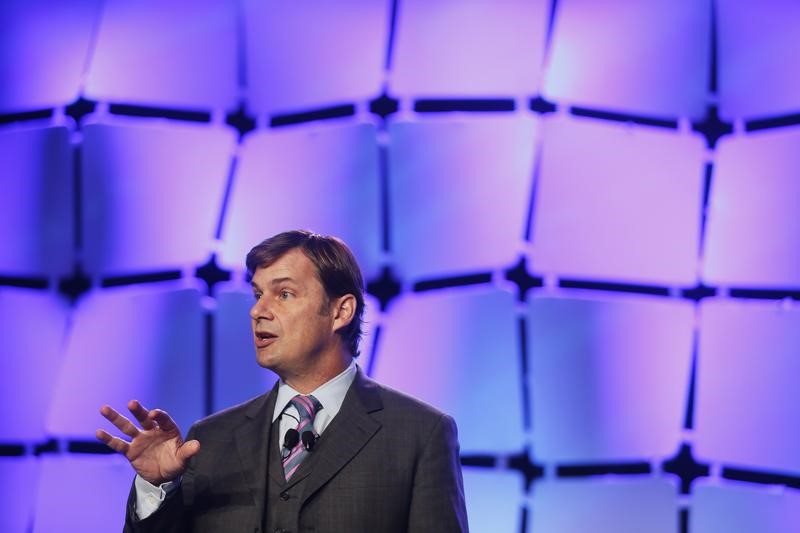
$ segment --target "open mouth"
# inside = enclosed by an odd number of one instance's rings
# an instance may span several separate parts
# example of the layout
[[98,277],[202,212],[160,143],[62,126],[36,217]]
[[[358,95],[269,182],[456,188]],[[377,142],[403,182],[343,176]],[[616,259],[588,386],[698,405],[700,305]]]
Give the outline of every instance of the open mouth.
[[268,332],[260,332],[256,331],[255,334],[255,342],[257,347],[264,347],[272,343],[274,339],[278,336]]

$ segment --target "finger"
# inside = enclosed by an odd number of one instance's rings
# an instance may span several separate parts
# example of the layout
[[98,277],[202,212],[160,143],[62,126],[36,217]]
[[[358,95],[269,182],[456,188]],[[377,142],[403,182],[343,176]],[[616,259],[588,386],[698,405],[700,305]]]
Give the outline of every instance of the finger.
[[153,429],[155,427],[152,420],[148,417],[149,411],[137,400],[131,400],[128,404],[128,408],[129,410],[145,430]]
[[149,412],[148,417],[156,423],[164,431],[179,431],[177,426],[173,420],[168,413],[160,409],[154,409]]
[[195,440],[191,440],[186,442],[180,447],[178,449],[176,453],[177,458],[184,464],[192,457],[198,453],[200,449],[200,445],[199,441]]
[[100,409],[100,413],[116,427],[126,435],[132,438],[136,437],[140,432],[138,428],[130,422],[131,421],[107,405],[105,405]]
[[110,448],[115,451],[124,454],[126,454],[129,448],[129,443],[120,438],[116,437],[101,429],[97,429],[96,432],[96,438],[106,444]]

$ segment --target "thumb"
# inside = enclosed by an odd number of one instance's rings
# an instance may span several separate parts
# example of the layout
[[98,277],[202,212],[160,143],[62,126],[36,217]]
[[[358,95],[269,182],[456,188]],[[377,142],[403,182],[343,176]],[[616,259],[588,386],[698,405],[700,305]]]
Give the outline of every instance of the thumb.
[[199,441],[195,440],[191,440],[182,444],[178,449],[176,453],[177,458],[183,463],[187,462],[190,458],[198,453],[200,449],[200,445]]

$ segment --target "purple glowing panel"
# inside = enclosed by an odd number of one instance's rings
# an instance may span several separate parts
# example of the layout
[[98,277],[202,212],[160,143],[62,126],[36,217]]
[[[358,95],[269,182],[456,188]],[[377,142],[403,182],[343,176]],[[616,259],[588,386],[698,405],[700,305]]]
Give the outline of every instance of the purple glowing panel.
[[566,277],[663,284],[693,284],[696,279],[702,201],[704,145],[699,137],[680,135],[675,132],[605,123],[584,119],[555,117],[544,122],[542,158],[533,217],[534,267],[536,271]]
[[7,533],[29,533],[33,520],[35,504],[36,487],[38,479],[39,467],[38,461],[31,457],[0,457],[0,509],[0,531]]
[[792,68],[787,68],[787,63],[800,45],[800,38],[796,30],[800,22],[800,3],[783,0],[720,0],[716,4],[719,58],[719,104],[720,114],[724,119],[757,118],[797,112],[800,108],[800,78]]
[[701,308],[701,327],[697,373],[697,393],[695,427],[697,457],[734,466],[740,465],[761,469],[800,473],[800,405],[798,401],[797,378],[800,374],[800,308],[783,306],[776,302],[736,302],[720,300],[703,300]]
[[[256,361],[249,311],[254,302],[252,291],[248,288],[230,287],[219,292],[214,327],[214,411],[232,406],[269,391],[278,378],[272,371],[259,367]],[[377,320],[378,303],[367,295],[364,329],[364,334],[360,346],[361,354],[357,360],[362,369],[368,368],[372,348],[374,327]]]
[[369,0],[349,0],[333,3],[284,2],[277,0],[244,0],[244,14],[246,73],[249,97],[248,108],[258,113],[288,112],[339,104],[375,97],[380,93],[388,36],[390,2]]
[[223,290],[218,293],[214,325],[214,371],[213,375],[214,385],[214,412],[237,404],[270,390],[278,378],[273,372],[259,367],[256,361],[250,318],[248,312],[254,301],[251,291],[244,288],[236,290]]
[[225,0],[181,0],[165,2],[154,0],[131,2],[123,0],[107,0],[105,4],[86,86],[86,95],[93,99],[150,104],[185,108],[218,109],[228,110],[235,106],[237,95],[236,3]]
[[0,442],[42,442],[46,437],[44,422],[62,356],[66,330],[68,307],[55,295],[47,292],[3,287],[0,291],[0,322],[3,332],[0,336],[0,401],[2,405],[11,406],[4,415],[5,422],[0,426]]
[[[523,443],[523,428],[519,347],[513,294],[492,288],[478,287],[410,295],[393,303],[384,321],[373,373],[378,380],[421,399],[453,416],[458,424],[461,447],[464,452],[519,452]],[[481,323],[475,326],[478,315]]]
[[521,247],[531,188],[535,139],[535,122],[529,118],[486,117],[474,119],[446,119],[393,123],[390,127],[389,188],[391,245],[399,272],[407,278],[430,277],[491,269],[510,264],[517,256]]
[[192,265],[205,259],[211,250],[235,143],[234,133],[226,129],[162,123],[158,121],[124,120],[116,119],[113,124],[92,124],[84,128],[83,189],[83,232],[86,266],[90,273],[115,274],[168,269]]
[[588,533],[673,533],[678,530],[678,510],[676,489],[672,483],[659,479],[626,479],[610,477],[605,479],[560,480],[556,481],[547,480],[537,483],[533,491],[533,503],[534,515],[532,533]]
[[90,50],[92,34],[102,6],[102,0],[79,0],[67,2],[52,0],[32,0],[28,1],[5,1],[0,3],[0,84],[0,113],[38,109],[64,105],[76,99],[79,93],[81,80]]
[[569,104],[652,116],[701,118],[705,110],[710,56],[711,0],[657,0],[646,2],[632,2],[628,0],[611,0],[603,2],[588,0],[563,0],[558,3],[551,51],[544,83],[544,92],[547,98]]
[[545,461],[572,463],[623,461],[671,455],[678,447],[689,380],[694,312],[690,302],[637,296],[597,297],[535,297],[529,307],[528,334],[530,350],[534,444],[538,458]]
[[689,531],[696,533],[717,533],[721,531],[728,533],[785,533],[797,530],[800,525],[800,491],[775,487],[764,488],[743,484],[727,482],[723,485],[715,485],[701,480],[693,487],[691,508],[689,514]]
[[0,199],[0,270],[3,274],[30,275],[62,275],[67,273],[72,264],[73,246],[73,181],[70,170],[72,161],[68,129],[61,127],[29,129],[13,129],[0,132],[0,188],[3,192]]
[[[64,360],[52,398],[46,427],[51,435],[93,440],[96,428],[110,426],[97,411],[104,403],[126,413],[128,400],[138,399],[148,408],[162,408],[171,414],[184,432],[203,414],[203,319],[199,290],[168,286],[107,289],[84,296],[76,309]],[[76,417],[75,412],[85,416]]]
[[[68,456],[42,456],[33,533],[69,533],[73,532],[98,533],[121,530],[125,519],[125,504],[134,477],[134,473],[127,460],[118,455],[104,456],[91,456],[72,455]],[[91,504],[87,509],[87,493],[83,489],[88,490]]]
[[707,236],[704,257],[704,278],[712,284],[752,287],[800,287],[800,218],[797,213],[797,200],[800,196],[800,153],[797,149],[800,138],[800,128],[790,128],[781,131],[765,132],[722,140],[718,148],[709,209]]
[[540,66],[542,62],[549,3],[543,0],[494,2],[489,0],[431,2],[423,0],[405,0],[398,10],[397,34],[393,58],[391,85],[392,93],[402,96],[511,96],[537,94],[539,87]]
[[523,479],[520,474],[507,471],[493,471],[482,468],[473,468],[465,467],[463,472],[465,497],[470,530],[478,532],[487,532],[512,533],[520,531],[521,508],[524,489]]
[[242,268],[247,251],[264,239],[282,231],[301,228],[338,236],[350,245],[367,277],[376,273],[381,248],[380,185],[377,140],[374,126],[366,124],[337,124],[255,133],[247,137],[242,147],[223,233],[222,261],[233,268]]
[[357,359],[358,365],[366,372],[370,367],[376,340],[376,328],[381,325],[382,319],[380,312],[380,305],[379,301],[369,294],[364,294],[365,304],[362,326],[363,335],[360,342],[359,348],[360,354]]

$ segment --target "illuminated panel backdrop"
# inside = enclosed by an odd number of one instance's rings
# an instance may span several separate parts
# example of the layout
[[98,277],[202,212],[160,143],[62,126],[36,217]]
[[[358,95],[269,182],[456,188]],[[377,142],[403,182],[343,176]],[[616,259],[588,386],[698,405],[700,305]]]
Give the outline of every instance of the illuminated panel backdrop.
[[788,0],[344,0],[332,3],[247,0],[8,0],[0,3],[0,393],[6,412],[0,435],[0,532],[119,531],[133,471],[93,439],[103,402],[121,409],[130,397],[169,410],[186,430],[193,420],[266,391],[277,378],[254,364],[247,314],[252,301],[242,260],[250,247],[273,233],[297,227],[339,235],[352,245],[368,280],[366,333],[359,360],[363,370],[452,414],[458,423],[471,531],[497,533],[800,532],[800,156],[800,81],[795,66],[800,8]]

